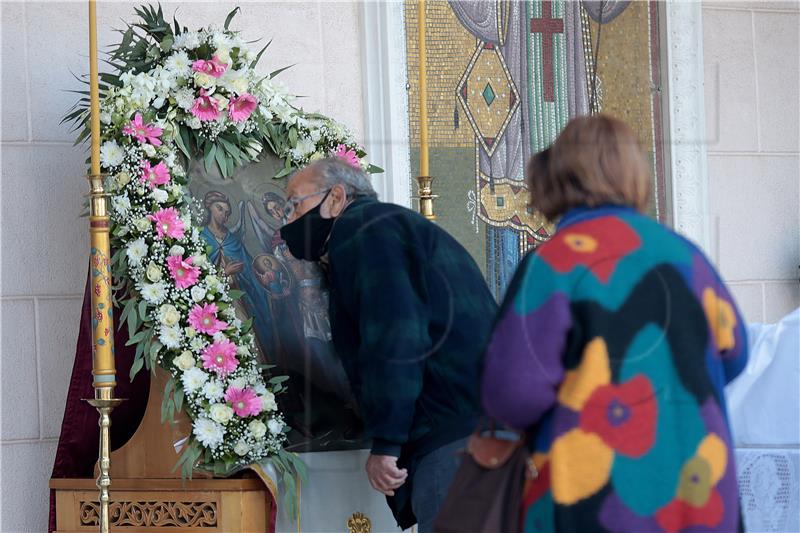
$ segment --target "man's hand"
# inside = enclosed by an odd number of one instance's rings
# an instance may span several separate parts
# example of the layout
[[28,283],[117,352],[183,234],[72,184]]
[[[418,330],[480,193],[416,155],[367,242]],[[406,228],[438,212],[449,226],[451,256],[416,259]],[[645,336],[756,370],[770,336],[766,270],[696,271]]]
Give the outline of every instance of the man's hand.
[[369,481],[373,488],[387,496],[394,496],[394,490],[400,487],[405,481],[408,475],[407,469],[397,469],[397,458],[393,456],[379,455],[370,455],[365,467]]

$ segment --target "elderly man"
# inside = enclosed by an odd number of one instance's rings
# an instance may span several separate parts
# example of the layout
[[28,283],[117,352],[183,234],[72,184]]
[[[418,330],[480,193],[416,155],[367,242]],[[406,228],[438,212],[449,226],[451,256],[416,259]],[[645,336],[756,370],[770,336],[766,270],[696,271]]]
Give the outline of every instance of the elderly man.
[[323,263],[328,273],[333,341],[350,380],[372,445],[366,469],[371,486],[385,495],[400,526],[406,528],[418,522],[420,532],[432,531],[434,519],[458,465],[458,451],[477,424],[480,412],[479,385],[484,349],[497,307],[474,260],[448,233],[409,209],[379,201],[365,173],[336,158],[317,161],[289,179],[281,236],[295,257]]

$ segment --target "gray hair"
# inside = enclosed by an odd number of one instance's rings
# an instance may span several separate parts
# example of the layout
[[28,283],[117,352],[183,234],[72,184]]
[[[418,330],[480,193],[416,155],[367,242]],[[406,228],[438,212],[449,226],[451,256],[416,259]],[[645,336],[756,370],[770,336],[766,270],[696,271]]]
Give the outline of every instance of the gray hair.
[[372,185],[366,173],[362,170],[353,166],[337,157],[330,157],[313,162],[307,167],[319,181],[322,186],[326,188],[330,188],[336,185],[340,185],[344,186],[347,195],[351,197],[366,197],[377,198],[377,194]]

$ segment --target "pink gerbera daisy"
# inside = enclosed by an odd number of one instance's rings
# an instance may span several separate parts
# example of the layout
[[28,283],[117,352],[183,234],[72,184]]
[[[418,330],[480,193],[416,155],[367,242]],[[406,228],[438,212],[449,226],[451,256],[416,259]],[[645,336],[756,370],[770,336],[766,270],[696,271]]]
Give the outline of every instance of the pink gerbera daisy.
[[203,367],[216,373],[222,376],[226,375],[235,370],[238,366],[238,359],[236,358],[237,346],[227,338],[220,341],[216,341],[204,349],[201,357],[203,361]]
[[142,165],[142,174],[140,177],[140,181],[147,184],[152,189],[159,185],[169,184],[170,176],[168,168],[162,160],[157,165],[152,166],[149,160],[146,160]]
[[157,239],[161,240],[165,236],[175,239],[180,239],[184,237],[185,229],[184,223],[179,216],[178,211],[173,207],[158,210],[155,214],[146,216],[148,219],[156,223]]
[[162,129],[154,125],[153,123],[145,124],[141,113],[136,113],[134,118],[128,125],[123,128],[123,133],[127,135],[132,135],[141,143],[148,142],[154,146],[160,146],[161,142],[159,138],[162,133]]
[[339,144],[334,152],[334,156],[342,160],[357,169],[361,170],[359,157],[353,149],[348,149],[346,145],[342,144]]
[[167,260],[167,266],[170,274],[178,289],[184,289],[190,287],[196,283],[199,277],[200,269],[192,265],[192,257],[184,259],[180,256],[176,255],[170,255]]
[[261,411],[263,407],[263,402],[251,388],[246,388],[242,389],[234,387],[229,387],[225,394],[224,399],[231,404],[235,414],[241,417],[254,416],[258,415]]
[[217,319],[217,313],[218,309],[215,303],[202,305],[197,305],[190,311],[188,320],[190,325],[198,331],[209,335],[213,335],[218,332],[227,328],[228,324]]
[[228,67],[228,65],[220,60],[217,55],[214,55],[211,60],[197,60],[192,63],[192,69],[196,72],[201,72],[209,75],[215,78],[219,78],[224,74]]
[[257,104],[257,101],[255,97],[248,93],[242,93],[241,95],[230,100],[228,113],[231,120],[235,122],[242,122],[246,120],[256,108]]
[[195,101],[190,111],[196,117],[202,121],[209,121],[216,120],[219,116],[219,103],[216,98],[208,95],[205,89],[200,89],[200,96]]

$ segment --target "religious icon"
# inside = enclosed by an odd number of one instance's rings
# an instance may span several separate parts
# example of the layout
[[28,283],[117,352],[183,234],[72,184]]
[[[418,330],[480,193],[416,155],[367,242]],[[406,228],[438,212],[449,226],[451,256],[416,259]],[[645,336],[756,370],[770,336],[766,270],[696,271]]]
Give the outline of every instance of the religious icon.
[[270,368],[271,375],[289,375],[288,392],[278,396],[280,407],[293,431],[290,435],[290,449],[296,451],[316,451],[363,448],[362,428],[348,380],[341,363],[333,348],[328,310],[328,294],[323,271],[317,264],[293,258],[280,236],[285,180],[272,179],[283,163],[266,155],[261,162],[239,169],[230,179],[222,179],[214,168],[209,173],[200,160],[190,163],[191,193],[198,202],[202,236],[209,247],[209,259],[227,276],[232,289],[242,292],[236,303],[236,317],[243,322],[251,319],[261,362]]

